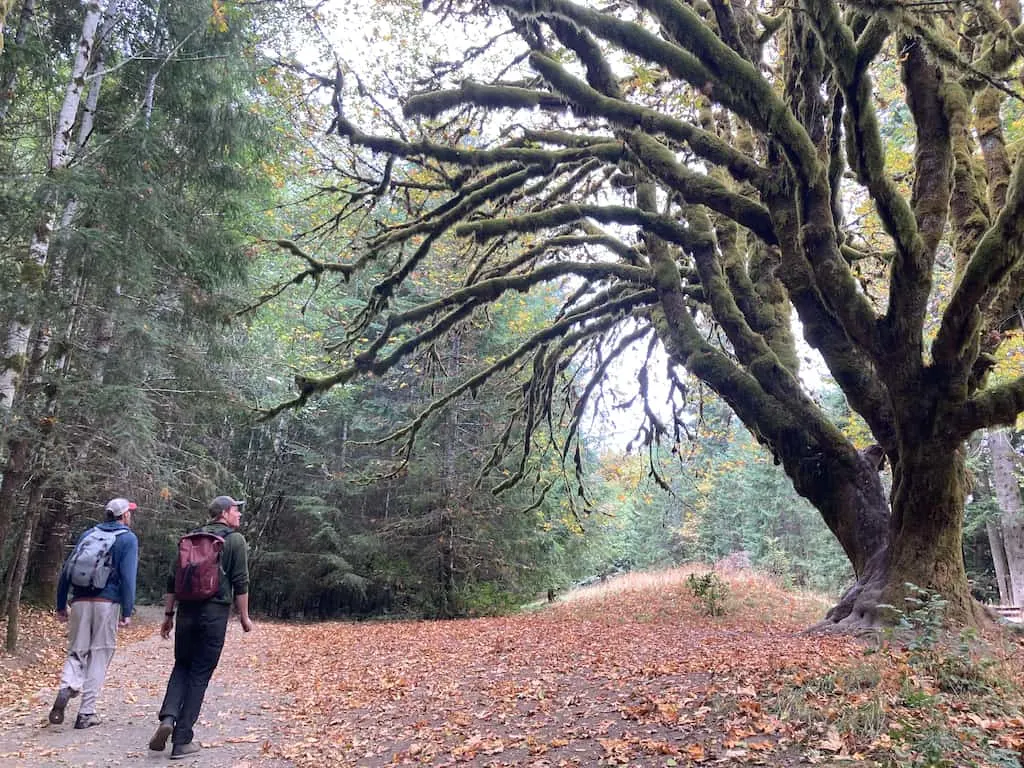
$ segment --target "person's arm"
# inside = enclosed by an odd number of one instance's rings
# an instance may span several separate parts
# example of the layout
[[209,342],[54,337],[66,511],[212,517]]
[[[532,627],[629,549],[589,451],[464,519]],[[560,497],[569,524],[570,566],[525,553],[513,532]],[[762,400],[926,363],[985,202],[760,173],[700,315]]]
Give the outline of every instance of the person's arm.
[[228,537],[234,550],[231,564],[230,577],[234,598],[234,605],[239,617],[240,624],[245,632],[251,631],[252,623],[248,611],[248,595],[249,577],[247,561],[247,543],[241,533]]
[[172,588],[164,597],[164,619],[161,628],[161,635],[164,639],[168,639],[173,628],[174,624],[174,611],[176,603],[176,599]]
[[[69,562],[66,560],[61,570],[58,584],[56,602],[56,614],[61,621],[67,621],[67,609],[70,584]],[[87,531],[79,537],[69,558],[72,557],[82,539],[89,532]]]
[[61,570],[58,583],[56,599],[56,614],[61,621],[67,621],[67,605],[70,581],[69,583],[68,567],[65,565]]
[[121,591],[120,597],[122,613],[121,623],[124,627],[129,624],[133,614],[136,595],[136,584],[138,561],[138,539],[133,533],[120,534],[118,543],[122,543],[121,557],[119,561],[119,571]]
[[238,614],[240,623],[245,632],[251,631],[253,625],[248,613],[248,593],[235,595],[234,602],[235,608]]
[[164,619],[161,628],[161,635],[164,639],[168,639],[173,628],[174,624],[174,612],[176,603],[175,590],[175,579],[176,557],[171,563],[166,584],[166,591],[164,597]]

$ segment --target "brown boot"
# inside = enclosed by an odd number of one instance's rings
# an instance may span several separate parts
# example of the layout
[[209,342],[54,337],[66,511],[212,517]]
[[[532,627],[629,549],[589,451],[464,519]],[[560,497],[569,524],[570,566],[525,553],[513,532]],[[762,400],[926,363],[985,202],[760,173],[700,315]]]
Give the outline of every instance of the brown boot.
[[173,730],[174,720],[171,716],[162,717],[159,725],[149,743],[149,749],[153,751],[164,751],[167,740]]

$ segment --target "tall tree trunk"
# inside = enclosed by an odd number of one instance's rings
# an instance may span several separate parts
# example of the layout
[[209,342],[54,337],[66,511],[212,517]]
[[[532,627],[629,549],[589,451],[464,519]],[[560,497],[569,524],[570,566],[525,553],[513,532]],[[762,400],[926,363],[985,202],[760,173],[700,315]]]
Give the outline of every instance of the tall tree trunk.
[[1012,589],[1002,531],[998,520],[986,520],[986,529],[995,572],[1000,601],[1001,605],[1016,605],[1016,599]]
[[988,444],[992,467],[992,487],[1001,512],[1000,525],[1008,575],[1010,604],[1019,605],[1024,596],[1024,508],[1015,472],[1015,456],[1008,430],[990,430]]
[[106,0],[91,0],[86,6],[82,29],[61,108],[57,116],[38,220],[32,235],[22,271],[22,303],[9,324],[4,338],[5,344],[0,361],[0,407],[9,412],[15,401],[23,372],[32,328],[38,308],[37,301],[45,286],[45,270],[56,213],[53,207],[56,199],[55,176],[67,167],[72,157],[72,131],[77,118],[95,41],[106,4]]
[[14,0],[0,0],[0,52],[2,52],[4,48],[4,36],[3,31],[7,17],[14,5]]
[[[40,447],[44,439],[52,439],[52,425],[55,420],[57,401],[55,392],[50,389],[43,398],[32,394],[22,399],[19,405],[19,414],[25,424],[33,425],[31,434],[25,431],[28,427],[23,425],[23,431],[10,439],[8,462],[0,479],[0,536],[4,535],[15,510],[19,505],[19,496],[24,489],[29,470],[35,464],[32,473],[36,480],[29,486],[33,493],[36,486],[42,487],[47,472],[44,459],[46,451]],[[26,380],[34,384],[34,389],[40,389],[51,336],[47,326],[40,323],[35,333]],[[66,530],[66,521],[55,520],[50,527],[51,531]],[[62,548],[62,542],[46,542],[47,548]]]
[[[69,352],[78,327],[86,281],[84,275],[77,280],[69,302],[60,298],[64,285],[65,248],[58,242],[46,249],[46,306],[70,305],[62,318],[64,325],[60,332],[61,353],[58,359],[47,362],[52,339],[49,326],[41,321],[36,323],[30,367],[24,374],[21,384],[41,379],[45,366],[50,369],[55,379],[62,379],[67,373],[70,362]],[[67,505],[58,505],[45,515],[35,538],[39,543],[30,550],[30,558],[25,578],[25,591],[32,600],[49,599],[55,590],[57,577],[63,557],[63,548],[69,525]],[[74,142],[61,148],[51,159],[51,169],[65,167],[82,154],[92,133],[105,67],[105,46],[100,44],[109,36],[115,22],[119,0],[113,0],[100,28],[93,35],[96,53],[92,61],[93,72],[86,101],[81,113]],[[26,402],[26,413],[36,407],[45,415],[47,423],[55,423],[59,403],[56,390],[48,390],[45,405],[35,406]],[[102,332],[112,322],[105,312],[98,325],[98,343],[94,348],[101,354],[93,365],[101,371],[110,347]],[[60,218],[60,232],[66,232],[70,229],[78,211],[78,200],[71,196],[66,199]],[[83,40],[90,32],[92,20],[87,19],[83,33]],[[45,471],[41,466],[36,473]]]
[[940,592],[949,602],[950,617],[970,622],[980,615],[968,589],[962,546],[962,535],[966,489],[966,467],[963,449],[927,445],[915,450],[907,449],[895,469],[892,506],[890,574],[882,595],[883,601],[902,609],[905,583]]
[[30,553],[28,568],[22,597],[30,602],[42,604],[52,604],[56,592],[58,579],[65,557],[65,546],[69,530],[67,505],[62,503],[50,504],[40,518],[37,532],[34,538],[36,542]]
[[[18,490],[26,481],[29,453],[27,440],[17,440],[11,444],[7,462],[0,484],[0,542],[11,541],[11,526]],[[0,560],[0,566],[4,561]]]
[[36,498],[36,503],[30,505],[26,513],[24,525],[7,597],[7,617],[6,650],[11,653],[17,650],[19,637],[20,603],[22,590],[32,544],[34,528],[39,517],[39,501],[41,497],[41,493],[31,495]]
[[[8,540],[11,525],[18,502],[18,497],[27,480],[32,459],[31,436],[25,433],[32,418],[28,408],[21,408],[20,418],[22,422],[17,436],[9,440],[7,462],[0,477],[0,541]],[[14,557],[7,567],[13,567]]]
[[[833,491],[833,507],[840,509],[845,525],[831,526],[855,565],[856,582],[829,612],[820,628],[873,628],[893,619],[879,606],[892,605],[898,610],[906,609],[907,584],[942,594],[948,601],[949,618],[973,625],[986,621],[984,613],[970,595],[964,562],[961,535],[965,501],[965,463],[963,451],[938,444],[907,451],[893,472],[894,477],[889,514],[880,487],[861,474],[859,482],[836,482],[842,475],[831,467],[820,477]],[[821,494],[811,501],[822,510]],[[854,524],[859,520],[864,524],[860,529]]]

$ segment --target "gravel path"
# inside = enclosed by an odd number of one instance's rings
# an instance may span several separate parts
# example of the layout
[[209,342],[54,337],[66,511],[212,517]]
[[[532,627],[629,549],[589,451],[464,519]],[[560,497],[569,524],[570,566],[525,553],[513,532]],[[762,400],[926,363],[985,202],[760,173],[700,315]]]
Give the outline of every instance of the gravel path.
[[[233,618],[230,625],[225,650],[206,695],[203,709],[196,727],[196,739],[205,748],[197,757],[169,762],[170,743],[162,754],[149,751],[147,745],[157,723],[156,716],[173,662],[172,641],[158,637],[159,608],[144,609],[137,620],[153,629],[144,639],[128,644],[121,638],[98,703],[99,726],[82,730],[73,729],[79,699],[71,699],[63,725],[50,725],[46,718],[57,688],[46,689],[14,705],[0,709],[0,765],[4,768],[45,768],[67,766],[78,768],[167,765],[212,768],[286,768],[291,763],[272,756],[284,729],[282,714],[288,707],[288,702],[268,694],[259,681],[261,646],[273,632],[272,626],[259,627],[246,636]],[[54,671],[55,686],[59,669]]]

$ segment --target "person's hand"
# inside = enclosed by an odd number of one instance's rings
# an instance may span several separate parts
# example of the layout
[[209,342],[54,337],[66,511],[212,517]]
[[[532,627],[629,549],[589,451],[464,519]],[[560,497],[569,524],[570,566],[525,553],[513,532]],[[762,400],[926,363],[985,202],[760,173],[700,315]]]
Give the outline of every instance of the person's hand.
[[57,610],[56,615],[59,621],[67,623],[68,619],[68,613],[66,609],[64,610]]
[[173,616],[166,616],[161,626],[160,634],[163,639],[169,639],[174,623]]
[[248,616],[240,616],[239,619],[241,625],[244,632],[249,633],[253,628],[253,623]]
[[122,627],[128,627],[131,623],[131,617],[122,617],[119,621],[119,625]]

